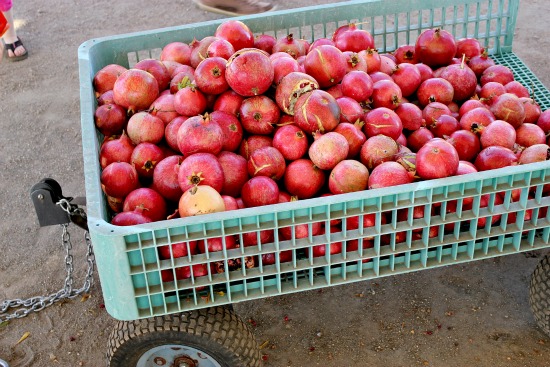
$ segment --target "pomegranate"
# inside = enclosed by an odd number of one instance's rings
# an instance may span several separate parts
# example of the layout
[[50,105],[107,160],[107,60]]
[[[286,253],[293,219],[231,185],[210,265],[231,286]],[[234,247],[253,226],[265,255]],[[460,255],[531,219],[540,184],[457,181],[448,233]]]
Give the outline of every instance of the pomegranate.
[[278,261],[279,263],[290,262],[292,261],[293,257],[293,251],[291,250],[285,250],[277,253],[272,253],[262,254],[261,257],[262,264],[265,266],[270,265],[274,265]]
[[427,65],[423,63],[417,63],[415,64],[421,75],[421,81],[423,82],[428,79],[430,79],[434,77],[433,72],[433,70]]
[[124,162],[131,163],[131,157],[134,147],[129,137],[123,132],[120,137],[105,141],[101,146],[99,154],[100,160],[100,165],[102,169],[103,169],[113,162]]
[[295,59],[288,57],[280,57],[271,61],[273,68],[274,72],[274,76],[273,83],[275,87],[278,85],[285,76],[292,72],[298,72],[301,70],[299,64]]
[[380,72],[385,73],[383,74],[391,75],[395,69],[396,69],[397,65],[395,58],[390,54],[381,54],[380,57],[381,62],[380,67]]
[[125,127],[127,122],[126,115],[126,111],[120,106],[116,104],[104,104],[97,107],[94,112],[94,119],[95,125],[100,132],[105,136],[120,135]]
[[[317,257],[326,256],[327,250],[330,255],[338,254],[342,252],[342,241],[336,242],[331,242],[327,244],[315,245],[309,248],[306,248],[306,255],[308,256]],[[330,227],[330,233],[341,232],[340,228],[334,227]],[[325,229],[323,228],[319,234],[325,234]]]
[[343,96],[336,99],[341,111],[340,116],[340,122],[354,123],[363,119],[364,112],[361,104],[354,99],[346,96]]
[[479,100],[477,99],[471,99],[469,100],[468,100],[463,103],[462,104],[459,109],[459,120],[466,113],[471,110],[479,107],[486,108],[486,105]]
[[415,54],[415,46],[413,45],[400,45],[393,53],[393,54],[396,59],[397,64],[403,63],[407,63],[414,64],[418,63],[418,59]]
[[355,70],[347,73],[343,78],[341,84],[342,92],[344,96],[352,98],[358,102],[364,102],[368,100],[371,96],[373,92],[373,83],[371,78],[367,73],[363,71]]
[[504,85],[506,92],[509,93],[515,94],[516,96],[521,97],[529,98],[530,96],[529,90],[519,82],[514,80],[513,80]]
[[171,121],[166,125],[164,134],[165,140],[169,148],[177,152],[179,149],[177,143],[177,134],[179,129],[183,123],[188,118],[183,116],[178,116]]
[[256,246],[264,244],[271,243],[274,241],[274,229],[269,229],[267,230],[263,230],[252,232],[247,232],[242,234],[242,239],[241,243],[242,243],[244,247]]
[[321,45],[330,45],[335,46],[335,45],[332,39],[326,38],[317,38],[311,43],[308,49],[308,53],[315,48]]
[[368,189],[374,189],[395,186],[411,183],[413,181],[407,170],[400,164],[393,161],[387,161],[381,163],[374,168],[370,174],[368,181]]
[[163,121],[165,126],[174,119],[180,115],[175,109],[174,104],[174,95],[169,93],[161,95],[154,101],[150,107],[149,112],[150,114],[159,118]]
[[393,80],[400,88],[402,92],[402,96],[408,97],[415,93],[422,81],[421,74],[416,65],[409,63],[401,63],[396,66],[396,68],[392,70],[391,76]]
[[412,131],[416,130],[422,126],[423,122],[422,111],[417,105],[411,103],[405,102],[407,103],[401,103],[394,111],[398,116],[402,123],[402,127],[407,130]]
[[407,138],[407,145],[411,150],[412,152],[416,152],[424,145],[429,141],[434,138],[434,134],[427,127],[421,127],[416,130],[412,131]]
[[457,176],[471,173],[475,173],[478,172],[477,167],[476,169],[475,165],[470,162],[464,161],[460,160],[462,161],[459,161],[459,165],[455,175]]
[[100,95],[97,99],[98,105],[99,106],[106,104],[115,104],[114,99],[114,94],[112,90],[109,90]]
[[185,156],[201,152],[211,153],[216,155],[222,150],[223,144],[223,132],[221,128],[217,123],[212,121],[210,115],[203,116],[199,115],[188,118],[185,122],[183,122],[178,131],[177,138],[179,151]]
[[160,259],[164,259],[177,258],[184,257],[189,255],[193,255],[198,254],[197,241],[193,240],[191,241],[174,243],[169,246],[162,246],[158,248],[158,251]]
[[140,69],[150,73],[157,80],[159,92],[165,90],[169,85],[171,80],[171,76],[168,70],[164,64],[160,61],[155,59],[143,59],[136,63],[133,68],[136,69]]
[[225,179],[222,167],[216,156],[210,153],[195,153],[184,158],[180,165],[178,173],[178,180],[182,193],[193,187],[199,185],[207,185],[213,188],[217,191],[221,193]]
[[461,102],[472,97],[475,93],[477,84],[477,78],[475,74],[468,66],[463,63],[459,64],[448,65],[441,73],[441,78],[445,79],[452,85],[454,93],[453,100]]
[[227,195],[235,197],[239,197],[241,192],[242,186],[247,182],[249,178],[247,166],[247,159],[236,153],[226,151],[222,151],[217,157],[223,171],[224,180],[223,187],[221,192],[223,195]]
[[492,104],[490,108],[495,117],[499,119],[503,120],[511,124],[514,128],[518,128],[522,125],[525,118],[525,112],[523,104],[517,96],[513,94],[509,93],[505,93],[497,97]]
[[393,80],[390,75],[384,73],[380,71],[376,72],[369,73],[369,77],[370,75],[372,82],[373,80],[373,84],[381,80],[385,80],[393,82]]
[[158,221],[166,219],[167,213],[166,203],[163,197],[159,193],[152,189],[148,188],[137,188],[129,193],[124,200],[123,209],[124,212],[135,211],[139,212],[153,221]]
[[245,98],[231,90],[227,90],[221,94],[217,97],[213,107],[213,111],[221,111],[236,115],[238,114],[239,110],[241,104],[244,99]]
[[160,56],[160,61],[173,61],[177,62],[181,64],[188,65],[190,64],[191,50],[190,46],[182,42],[171,42],[163,47]]
[[383,107],[393,110],[398,107],[402,100],[402,93],[400,88],[395,82],[387,80],[379,80],[373,84],[372,100],[374,108]]
[[497,97],[507,92],[506,91],[505,87],[501,84],[497,82],[487,82],[482,86],[479,94],[478,95],[482,102],[489,106],[497,99]]
[[521,154],[518,163],[521,164],[525,164],[550,160],[550,147],[546,144],[536,144],[526,148]]
[[175,94],[181,89],[187,86],[194,85],[194,81],[195,79],[194,74],[195,68],[185,65],[186,69],[178,72],[171,79],[169,88],[171,94]]
[[381,65],[381,59],[377,49],[372,48],[368,48],[364,50],[363,50],[358,53],[360,57],[361,57],[366,61],[367,65],[367,71],[370,75],[371,74],[375,72],[380,71]]
[[544,132],[546,135],[550,135],[550,110],[545,110],[547,111],[542,112],[539,117],[536,123]]
[[129,113],[133,113],[137,111],[146,110],[155,101],[159,94],[159,86],[157,81],[154,76],[146,71],[138,69],[129,69],[121,74],[116,80],[113,87],[113,95],[115,103],[120,106],[127,109]]
[[128,211],[126,212],[121,212],[115,215],[111,220],[111,224],[118,226],[129,226],[141,224],[148,223],[152,222],[152,220],[141,213],[137,211]]
[[314,236],[318,235],[322,233],[323,229],[321,222],[313,222],[311,223],[297,224],[291,227],[283,227],[279,229],[279,233],[280,237],[284,240],[290,240],[295,239],[306,238],[310,236]]
[[495,65],[495,61],[491,59],[486,52],[482,52],[482,54],[471,58],[468,61],[468,65],[474,72],[479,79],[483,73],[487,68]]
[[178,211],[181,218],[218,212],[225,211],[225,204],[219,192],[213,188],[207,185],[198,185],[192,187],[184,192],[179,200],[178,207]]
[[537,144],[546,144],[546,136],[544,132],[538,125],[530,123],[524,123],[515,131],[516,135],[516,143],[524,147],[528,147]]
[[279,121],[280,115],[280,111],[276,103],[268,97],[264,95],[257,96],[246,98],[241,104],[239,112],[240,121],[244,130],[250,134],[268,135],[273,133],[275,124]]
[[220,38],[224,39],[230,42],[234,48],[236,52],[244,48],[249,48],[254,47],[254,36],[252,32],[248,26],[241,21],[237,20],[227,20],[220,24],[215,31],[214,36]]
[[236,151],[239,147],[241,143],[244,132],[241,124],[239,120],[235,115],[222,111],[214,111],[209,115],[212,123],[215,123],[219,125],[221,129],[223,134],[222,139],[222,150],[231,152]]
[[296,102],[295,107],[294,120],[295,124],[308,134],[318,131],[322,133],[332,131],[338,124],[340,120],[340,108],[336,100],[328,93],[320,89],[316,89],[300,96]]
[[199,252],[204,254],[208,253],[217,252],[223,251],[224,249],[229,250],[233,249],[238,248],[237,238],[233,235],[230,235],[222,237],[214,237],[208,238],[204,240],[199,240],[197,243],[197,248]]
[[283,112],[290,115],[294,115],[294,107],[299,97],[305,93],[319,88],[319,85],[315,79],[309,75],[301,72],[291,72],[282,78],[276,89],[275,96],[276,103]]
[[422,112],[426,125],[430,125],[431,124],[438,119],[443,115],[451,115],[452,113],[448,107],[448,106],[442,103],[438,102],[432,102],[425,106]]
[[188,82],[184,86],[177,91],[174,98],[174,107],[178,113],[184,116],[195,116],[201,114],[205,112],[207,108],[207,101],[206,97],[203,92],[196,87],[196,85]]
[[514,81],[514,77],[513,73],[509,67],[502,65],[493,65],[485,69],[481,75],[480,79],[480,83],[482,86],[488,82],[494,81],[499,83],[505,85],[510,82]]
[[109,64],[100,69],[94,76],[92,82],[96,98],[108,91],[114,90],[113,89],[115,82],[119,76],[128,69],[120,65],[114,64]]
[[409,173],[412,179],[416,179],[416,153],[409,151],[400,150],[393,158],[394,161],[402,165]]
[[338,133],[345,137],[349,145],[348,154],[346,158],[349,159],[356,158],[360,152],[362,146],[367,139],[366,135],[363,133],[362,128],[365,122],[359,121],[354,123],[340,122],[333,131]]
[[233,45],[228,41],[224,39],[220,38],[215,40],[207,46],[206,53],[206,57],[209,58],[218,57],[222,58],[226,60],[235,52]]
[[434,138],[422,146],[418,151],[416,157],[416,171],[418,176],[423,179],[432,179],[448,177],[454,175],[458,167],[459,160],[459,156],[454,146],[445,140],[440,138]]
[[282,178],[286,168],[285,158],[277,148],[271,146],[267,146],[258,149],[251,153],[247,163],[247,167],[250,177],[263,176],[269,177],[276,181]]
[[495,120],[495,117],[492,112],[488,109],[484,107],[479,107],[471,110],[467,112],[461,117],[459,121],[462,129],[467,130],[472,130],[478,126],[487,126]]
[[444,114],[440,116],[431,122],[428,127],[435,137],[443,138],[449,136],[454,132],[460,129],[460,125],[457,119],[449,115]]
[[419,61],[431,67],[441,66],[450,64],[457,51],[457,44],[452,34],[445,30],[439,28],[424,30],[418,37],[415,44],[415,54]]
[[232,89],[239,94],[245,97],[256,96],[262,94],[267,91],[273,82],[274,76],[274,70],[268,55],[261,50],[245,48],[234,53],[227,62],[225,75],[227,82]]
[[[292,161],[303,157],[308,150],[309,146],[308,140],[306,135],[300,128],[295,125],[286,125],[277,129],[274,134],[272,144],[283,156],[287,160]],[[341,125],[340,123],[337,128]]]
[[399,147],[395,140],[385,135],[374,135],[376,136],[369,137],[362,146],[360,152],[360,161],[370,170],[374,169],[375,167],[384,162],[393,160],[394,156],[399,152]]
[[314,78],[319,84],[321,88],[327,88],[341,82],[347,71],[347,62],[342,52],[337,47],[329,45],[322,45],[315,48],[309,53],[306,56],[304,63],[305,72]]
[[471,131],[467,130],[457,130],[450,135],[447,141],[454,146],[459,156],[460,160],[465,161],[472,161],[477,155],[481,149],[481,144],[479,139],[476,134]]
[[298,57],[306,55],[307,52],[310,45],[306,45],[302,40],[295,39],[292,33],[291,33],[286,36],[281,37],[277,39],[272,49],[272,53],[279,52],[285,52],[292,56],[296,60]]
[[126,162],[113,162],[103,169],[100,179],[101,181],[102,187],[106,195],[118,198],[124,198],[132,191],[139,187],[139,183],[138,174],[133,166]]
[[525,97],[520,97],[520,101],[523,103],[525,114],[524,124],[527,123],[537,124],[542,111],[540,106],[534,99]]
[[266,52],[269,54],[273,54],[273,47],[276,42],[276,38],[273,36],[266,34],[261,34],[254,37],[254,48],[257,48]]
[[352,71],[362,71],[366,73],[367,73],[368,66],[366,60],[358,53],[350,51],[344,51],[343,54],[346,60],[347,64],[347,73],[348,73]]
[[517,164],[518,158],[515,153],[511,150],[507,148],[500,146],[489,146],[489,147],[482,149],[476,158],[474,163],[478,171],[482,171],[501,168]]
[[269,146],[273,146],[273,137],[266,135],[253,135],[243,139],[239,148],[239,154],[244,157],[248,160],[251,154],[256,150],[262,147]]
[[129,137],[135,145],[144,142],[155,144],[157,144],[163,139],[165,127],[164,122],[159,118],[154,116],[147,112],[141,112],[134,114],[129,120],[126,129]]
[[454,89],[451,83],[445,79],[433,77],[422,82],[418,88],[417,92],[417,96],[419,103],[423,106],[425,106],[432,102],[439,102],[446,105],[453,101],[454,95]]
[[272,179],[266,176],[257,176],[249,179],[243,186],[241,192],[241,197],[246,207],[254,207],[279,203],[278,202],[279,196],[279,189],[277,183]]
[[341,161],[347,158],[349,150],[349,144],[344,136],[335,132],[329,132],[325,134],[314,133],[314,142],[310,146],[308,152],[309,157],[316,167],[325,170],[331,170]]
[[355,23],[350,23],[350,24],[339,28],[339,30],[336,30],[332,38],[336,47],[342,51],[348,51],[359,52],[366,49],[374,48],[374,39],[372,35],[367,30],[359,29]]
[[490,146],[502,146],[512,150],[516,141],[516,131],[513,126],[505,121],[501,120],[496,120],[487,126],[480,129],[481,134],[480,139],[481,147],[486,148]]
[[314,197],[324,185],[326,179],[325,172],[314,165],[312,161],[308,159],[301,158],[291,162],[288,165],[284,177],[284,186],[289,194],[293,196],[297,196],[300,199],[305,199]]
[[339,162],[332,170],[329,175],[328,184],[330,192],[334,194],[339,194],[360,191],[367,189],[368,184],[369,172],[366,166],[357,160],[347,159]]
[[155,166],[165,157],[164,153],[160,147],[154,144],[146,142],[142,142],[137,145],[133,150],[131,155],[131,159],[130,163],[133,165],[137,172],[139,177],[144,178],[152,178]]
[[200,62],[195,71],[195,85],[204,93],[217,95],[222,93],[228,89],[229,85],[226,80],[225,76],[226,64],[226,60],[221,57],[208,57],[208,58]]
[[464,57],[468,62],[472,57],[481,55],[483,48],[478,40],[474,38],[462,38],[456,41],[457,49],[457,53],[456,51],[455,57],[460,58]]
[[365,123],[363,130],[367,137],[371,137],[382,134],[388,136],[394,140],[398,139],[402,132],[403,128],[400,118],[393,110],[385,107],[379,107],[372,110],[365,115]]
[[179,185],[178,178],[179,169],[180,165],[183,160],[183,156],[175,155],[173,156],[169,156],[160,161],[155,168],[153,172],[153,182],[152,187],[164,197],[164,198],[173,202],[177,202],[180,198],[182,194],[182,191]]

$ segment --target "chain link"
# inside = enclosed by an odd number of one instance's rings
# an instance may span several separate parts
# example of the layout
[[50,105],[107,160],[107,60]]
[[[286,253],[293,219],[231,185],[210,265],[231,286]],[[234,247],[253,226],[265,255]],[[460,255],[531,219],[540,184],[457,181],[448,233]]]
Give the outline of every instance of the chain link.
[[[63,289],[46,296],[37,296],[25,299],[4,300],[0,305],[0,322],[8,321],[12,319],[25,317],[32,312],[37,312],[55,303],[65,299],[72,299],[88,292],[93,284],[93,276],[95,260],[93,249],[88,231],[86,231],[84,237],[87,247],[86,257],[87,267],[87,271],[82,288],[73,289],[73,265],[72,244],[70,235],[68,229],[68,223],[61,225],[62,229],[62,242],[65,252],[65,264],[66,276]],[[62,199],[57,204],[61,206],[69,215],[78,215],[86,218],[85,212],[82,209],[72,205],[66,199]],[[8,313],[9,309],[17,309],[9,315]]]

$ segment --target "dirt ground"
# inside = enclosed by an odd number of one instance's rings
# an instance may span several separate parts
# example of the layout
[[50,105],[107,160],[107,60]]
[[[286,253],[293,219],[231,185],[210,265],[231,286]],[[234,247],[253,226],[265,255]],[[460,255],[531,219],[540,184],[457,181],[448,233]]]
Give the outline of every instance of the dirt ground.
[[[531,274],[543,252],[515,255],[427,271],[237,304],[235,308],[243,319],[252,321],[258,341],[265,344],[265,367],[298,366],[376,366],[491,367],[550,366],[550,338],[537,328],[528,304],[528,284]],[[15,1],[15,14],[19,33],[29,50],[30,58],[20,63],[0,62],[0,201],[3,214],[0,223],[0,300],[49,294],[61,288],[65,277],[60,228],[56,226],[40,228],[29,195],[31,187],[45,176],[59,180],[66,196],[85,196],[81,142],[77,48],[81,43],[92,38],[203,21],[220,16],[198,10],[189,0],[143,1],[67,0],[45,0],[38,2]],[[0,359],[5,359],[11,367],[34,366],[104,366],[108,335],[115,322],[102,307],[101,285],[96,274],[90,298],[58,303],[38,313],[0,325]],[[522,0],[517,22],[514,49],[546,86],[550,87],[550,64],[546,60],[550,47],[550,23],[541,15],[550,10],[547,0]],[[80,286],[85,266],[83,232],[72,225],[76,273],[75,286]],[[292,2],[280,2],[280,8],[291,8],[331,1],[296,0]],[[19,343],[19,339],[28,332],[28,337]]]

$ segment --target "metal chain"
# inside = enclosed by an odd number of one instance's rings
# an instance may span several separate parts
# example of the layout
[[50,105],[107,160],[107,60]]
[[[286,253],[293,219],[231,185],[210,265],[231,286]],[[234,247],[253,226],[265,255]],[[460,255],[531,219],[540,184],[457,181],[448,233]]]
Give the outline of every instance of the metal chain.
[[[83,286],[77,289],[73,289],[73,266],[72,245],[70,235],[68,231],[68,223],[61,225],[62,229],[62,241],[65,252],[65,264],[66,276],[63,289],[46,296],[37,296],[25,299],[4,300],[0,305],[0,323],[11,319],[24,317],[33,312],[37,312],[51,305],[64,299],[71,299],[88,292],[93,283],[93,276],[95,259],[89,233],[87,230],[84,236],[87,247],[86,259],[87,265],[87,271]],[[64,198],[58,204],[70,215],[77,215],[85,217],[85,213],[82,209],[72,205]],[[7,313],[9,309],[18,309],[10,314]]]

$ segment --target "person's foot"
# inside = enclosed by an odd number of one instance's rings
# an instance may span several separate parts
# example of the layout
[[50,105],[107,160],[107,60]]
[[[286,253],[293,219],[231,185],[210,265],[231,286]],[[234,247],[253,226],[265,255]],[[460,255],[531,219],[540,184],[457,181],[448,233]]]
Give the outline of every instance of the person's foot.
[[269,1],[255,0],[193,0],[199,8],[209,11],[223,14],[233,16],[247,15],[266,12],[268,11],[275,10],[276,6]]
[[26,49],[19,38],[15,42],[11,43],[4,43],[4,48],[3,53],[6,60],[11,61],[19,61],[27,58],[28,54]]

